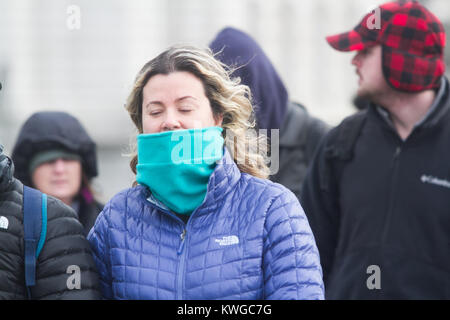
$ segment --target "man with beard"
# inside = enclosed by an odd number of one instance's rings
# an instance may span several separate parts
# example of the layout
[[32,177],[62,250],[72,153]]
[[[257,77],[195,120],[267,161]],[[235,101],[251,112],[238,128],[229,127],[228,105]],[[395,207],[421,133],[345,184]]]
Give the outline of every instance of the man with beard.
[[399,1],[386,3],[367,15],[352,31],[327,38],[328,44],[340,51],[357,51],[352,61],[359,79],[358,95],[370,101],[368,109],[346,119],[329,133],[322,142],[304,185],[301,200],[317,242],[323,268],[326,298],[331,299],[450,299],[450,108],[449,83],[444,74],[445,66],[443,58],[445,42],[445,32],[440,21],[417,1]]

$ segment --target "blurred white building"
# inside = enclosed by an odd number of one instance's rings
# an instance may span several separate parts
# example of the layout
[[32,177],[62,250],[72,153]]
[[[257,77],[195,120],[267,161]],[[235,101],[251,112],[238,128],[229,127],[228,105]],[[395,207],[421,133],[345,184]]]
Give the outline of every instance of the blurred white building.
[[[224,26],[234,26],[247,32],[257,40],[270,58],[282,77],[293,99],[305,104],[311,113],[334,125],[354,111],[351,100],[356,89],[357,77],[350,63],[353,53],[345,54],[332,50],[325,41],[325,36],[352,29],[369,10],[386,1],[374,0],[194,0],[60,0],[0,0],[0,80],[3,86],[0,96],[0,141],[10,154],[20,126],[33,112],[43,110],[65,110],[79,118],[98,145],[100,174],[95,184],[104,201],[123,188],[129,187],[134,178],[128,166],[129,158],[122,155],[128,151],[129,142],[135,138],[135,131],[123,105],[132,86],[134,77],[143,64],[172,44],[187,43],[206,46]],[[450,7],[447,0],[428,0],[423,2],[445,22],[450,22]]]

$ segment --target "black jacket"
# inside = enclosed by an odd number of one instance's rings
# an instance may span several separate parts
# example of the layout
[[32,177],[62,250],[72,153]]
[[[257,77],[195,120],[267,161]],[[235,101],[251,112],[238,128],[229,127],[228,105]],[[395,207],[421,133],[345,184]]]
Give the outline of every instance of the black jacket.
[[270,177],[271,180],[281,184],[288,188],[300,199],[302,187],[308,168],[319,145],[320,141],[326,134],[329,130],[329,126],[324,122],[310,115],[302,105],[289,101],[284,122],[280,129],[279,146],[279,165],[278,172]]
[[[402,141],[396,132],[375,106],[370,107],[350,159],[333,153],[330,144],[342,129],[342,124],[330,132],[322,142],[305,182],[301,199],[301,203],[307,215],[319,249],[324,275],[326,298],[331,299],[450,299],[450,101],[448,80],[443,80],[443,94],[436,109],[426,119],[423,123],[417,126],[406,140]],[[372,287],[378,283],[380,289]]]
[[[32,287],[31,294],[33,299],[100,299],[98,276],[89,245],[83,233],[83,227],[76,218],[74,212],[60,201],[48,196],[48,216],[47,233],[45,243],[37,261],[36,274],[36,285]],[[12,162],[0,152],[0,218],[1,222],[0,231],[0,299],[27,299],[24,275],[24,239],[22,202],[23,204],[23,184],[16,179],[12,177],[13,169]],[[69,289],[67,283],[72,274],[69,267],[73,265],[79,266],[81,289]]]
[[104,209],[104,205],[94,200],[90,203],[88,203],[80,196],[80,206],[78,210],[78,216],[79,220],[83,226],[86,238],[90,230],[94,225],[98,215]]

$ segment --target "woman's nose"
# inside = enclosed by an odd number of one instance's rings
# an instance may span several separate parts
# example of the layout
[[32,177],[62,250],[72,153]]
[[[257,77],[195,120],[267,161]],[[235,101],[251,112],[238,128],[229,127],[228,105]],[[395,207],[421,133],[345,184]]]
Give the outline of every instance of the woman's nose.
[[167,112],[166,113],[164,119],[162,123],[161,131],[171,131],[181,129],[181,125],[180,120],[176,114],[177,113],[169,111]]

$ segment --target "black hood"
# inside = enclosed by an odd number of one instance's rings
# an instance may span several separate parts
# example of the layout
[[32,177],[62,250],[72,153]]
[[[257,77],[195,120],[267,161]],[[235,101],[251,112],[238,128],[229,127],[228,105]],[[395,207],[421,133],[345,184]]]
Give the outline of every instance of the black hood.
[[97,169],[96,146],[95,144],[81,124],[76,118],[65,112],[39,112],[32,115],[24,124],[21,129],[12,153],[12,157],[15,167],[15,177],[22,181],[26,185],[31,185],[31,178],[29,175],[29,165],[31,160],[34,155],[43,151],[55,149],[61,149],[69,152],[78,154],[82,159],[82,163],[83,171],[89,179],[97,176]]

